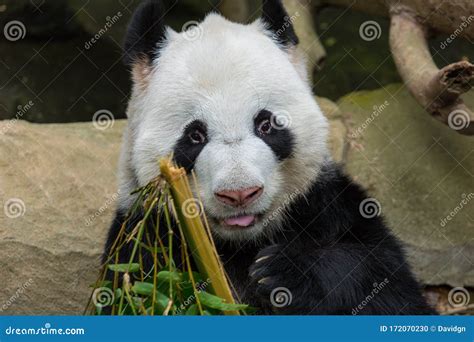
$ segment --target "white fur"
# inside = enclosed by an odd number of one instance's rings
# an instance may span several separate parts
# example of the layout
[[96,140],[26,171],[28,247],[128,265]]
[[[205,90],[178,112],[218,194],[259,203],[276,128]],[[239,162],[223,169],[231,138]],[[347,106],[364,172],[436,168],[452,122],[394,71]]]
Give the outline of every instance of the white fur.
[[[327,122],[316,103],[306,78],[302,72],[302,60],[283,50],[274,42],[260,21],[247,25],[232,23],[217,14],[210,14],[199,27],[202,36],[193,42],[186,39],[185,34],[169,30],[167,42],[160,50],[160,57],[155,61],[145,89],[136,86],[129,107],[129,126],[124,142],[121,163],[121,206],[128,209],[132,200],[127,194],[138,185],[144,185],[157,175],[157,160],[171,153],[184,128],[189,122],[199,119],[207,124],[209,141],[197,159],[195,169],[198,179],[200,192],[206,212],[212,217],[223,218],[245,213],[265,213],[264,220],[247,230],[231,231],[217,224],[212,227],[218,237],[235,240],[253,239],[278,227],[282,219],[280,214],[277,219],[268,220],[272,213],[282,211],[287,205],[289,194],[302,194],[316,178],[324,159],[328,155],[326,146]],[[294,136],[296,144],[293,157],[280,163],[270,148],[254,134],[254,117],[263,108],[275,113],[288,113],[291,119],[290,129]],[[264,186],[263,195],[244,212],[227,207],[214,198],[214,191],[247,188],[253,186]],[[138,183],[131,179],[131,170],[135,170]]]

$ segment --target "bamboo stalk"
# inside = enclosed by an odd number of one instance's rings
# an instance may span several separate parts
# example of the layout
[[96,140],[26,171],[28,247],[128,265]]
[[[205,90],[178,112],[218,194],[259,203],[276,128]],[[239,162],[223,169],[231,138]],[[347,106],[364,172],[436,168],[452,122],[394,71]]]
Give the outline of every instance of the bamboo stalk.
[[[175,207],[182,230],[200,273],[205,276],[210,280],[210,286],[215,295],[225,300],[226,303],[235,304],[231,289],[219,257],[211,240],[212,238],[207,232],[205,227],[199,215],[185,215],[183,212],[184,205],[193,201],[196,206],[196,200],[193,195],[184,169],[175,167],[169,159],[162,159],[160,162],[160,169],[161,173],[170,186],[171,191]],[[239,315],[239,311],[226,311],[225,314],[230,315]]]

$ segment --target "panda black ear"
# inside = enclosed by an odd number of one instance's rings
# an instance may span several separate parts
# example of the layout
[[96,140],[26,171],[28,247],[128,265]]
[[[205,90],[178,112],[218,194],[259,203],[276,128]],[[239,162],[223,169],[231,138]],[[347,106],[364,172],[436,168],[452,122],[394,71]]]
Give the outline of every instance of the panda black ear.
[[147,0],[138,7],[133,16],[128,28],[124,44],[124,61],[128,66],[132,65],[141,59],[147,59],[149,63],[156,57],[158,50],[158,43],[162,42],[165,38],[166,29],[163,21],[165,12],[161,1],[157,0]]
[[281,0],[263,0],[262,7],[262,19],[266,24],[273,34],[273,38],[277,40],[281,44],[286,47],[296,46],[299,42],[299,40],[294,30],[292,20],[285,9],[283,4]]

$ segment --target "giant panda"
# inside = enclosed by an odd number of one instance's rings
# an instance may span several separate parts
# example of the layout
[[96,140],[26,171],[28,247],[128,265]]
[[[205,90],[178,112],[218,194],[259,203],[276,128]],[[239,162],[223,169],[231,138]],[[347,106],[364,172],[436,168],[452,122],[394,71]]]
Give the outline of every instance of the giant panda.
[[[328,123],[317,104],[306,76],[305,61],[297,52],[298,37],[280,0],[263,1],[263,15],[248,26],[231,22],[217,13],[211,13],[197,26],[179,34],[163,24],[165,12],[160,1],[145,1],[137,10],[129,26],[124,49],[125,61],[131,71],[133,87],[128,109],[128,124],[124,136],[119,168],[119,197],[117,213],[110,229],[104,255],[108,255],[135,198],[131,193],[157,176],[157,159],[173,154],[177,164],[196,174],[203,204],[219,254],[240,300],[257,308],[259,314],[345,315],[358,314],[434,314],[421,293],[420,286],[407,263],[401,244],[388,228],[381,216],[364,214],[360,209],[362,203],[370,199],[362,188],[353,182],[331,158],[327,145]],[[123,248],[120,260],[130,260],[130,249]],[[275,296],[276,291],[284,291],[285,303]],[[137,217],[129,221],[127,230],[141,218]]]

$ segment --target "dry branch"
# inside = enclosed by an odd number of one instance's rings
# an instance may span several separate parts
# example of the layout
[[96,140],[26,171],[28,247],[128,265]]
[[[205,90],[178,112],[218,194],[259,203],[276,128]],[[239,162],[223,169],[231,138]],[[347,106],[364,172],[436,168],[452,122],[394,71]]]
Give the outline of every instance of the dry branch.
[[474,65],[466,61],[462,61],[446,66],[440,70],[436,65],[433,60],[428,47],[426,29],[418,20],[415,13],[409,8],[394,5],[391,10],[390,45],[393,56],[399,72],[407,87],[420,104],[433,116],[463,134],[474,134],[474,115],[459,96],[471,89],[470,83],[474,78]]

